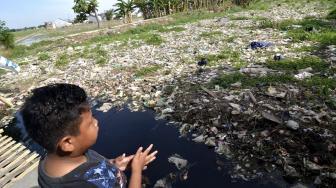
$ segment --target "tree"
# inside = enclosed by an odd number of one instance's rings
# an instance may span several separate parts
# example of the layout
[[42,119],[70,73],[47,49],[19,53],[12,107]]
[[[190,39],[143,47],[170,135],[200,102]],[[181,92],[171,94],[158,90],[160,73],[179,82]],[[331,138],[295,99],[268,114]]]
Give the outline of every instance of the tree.
[[82,22],[87,19],[88,16],[93,16],[96,18],[98,26],[99,29],[100,27],[100,23],[97,12],[98,4],[97,0],[74,0],[75,5],[74,5],[73,9],[76,14],[77,12],[77,15],[75,21],[76,22]]
[[106,19],[110,21],[111,20],[112,20],[113,13],[113,9],[109,9],[111,10],[107,10],[105,13]]
[[6,28],[6,24],[5,22],[0,20],[0,44],[7,48],[14,48],[14,36],[9,30],[7,26]]
[[125,1],[121,0],[117,0],[117,3],[114,5],[118,8],[114,11],[117,13],[117,17],[123,17],[125,23],[132,23],[132,13],[135,7],[133,0],[129,0]]

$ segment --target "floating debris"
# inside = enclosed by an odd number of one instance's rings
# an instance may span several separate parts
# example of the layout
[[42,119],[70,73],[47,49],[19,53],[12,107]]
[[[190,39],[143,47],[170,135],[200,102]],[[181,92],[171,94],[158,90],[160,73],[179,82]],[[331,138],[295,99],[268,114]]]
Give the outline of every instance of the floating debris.
[[187,160],[182,158],[181,156],[177,154],[174,154],[168,158],[168,162],[175,164],[175,166],[176,166],[178,170],[180,170],[187,166],[188,162]]

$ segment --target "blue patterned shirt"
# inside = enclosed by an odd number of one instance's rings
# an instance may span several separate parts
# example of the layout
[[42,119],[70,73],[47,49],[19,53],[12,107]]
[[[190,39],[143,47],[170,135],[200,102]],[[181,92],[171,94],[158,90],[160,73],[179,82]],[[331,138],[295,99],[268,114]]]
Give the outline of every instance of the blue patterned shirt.
[[53,178],[48,176],[43,168],[44,164],[44,159],[41,160],[38,169],[38,182],[41,187],[62,188],[74,187],[87,188],[126,188],[126,178],[123,172],[116,167],[112,164],[105,158],[96,152],[92,150],[88,150],[85,154],[87,158],[87,162],[82,164],[67,174],[61,177]]

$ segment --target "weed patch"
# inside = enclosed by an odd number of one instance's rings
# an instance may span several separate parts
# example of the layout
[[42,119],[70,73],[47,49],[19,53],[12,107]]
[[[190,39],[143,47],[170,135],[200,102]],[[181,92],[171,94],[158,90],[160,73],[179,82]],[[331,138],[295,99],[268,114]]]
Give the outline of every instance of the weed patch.
[[291,71],[295,71],[306,68],[311,67],[315,72],[326,70],[329,66],[330,65],[318,57],[310,56],[309,57],[305,57],[301,59],[293,60],[286,60],[273,62],[269,62],[267,65],[267,67],[272,69],[279,70]]
[[162,29],[157,30],[160,32],[181,32],[185,30],[185,28],[181,27],[170,27],[172,28],[166,27],[162,27]]
[[215,36],[218,35],[224,34],[220,31],[216,31],[212,32],[204,32],[200,34],[200,37],[210,38]]
[[159,65],[152,65],[154,66],[145,67],[140,69],[136,71],[135,76],[137,77],[141,77],[151,74],[155,73],[157,71],[163,67]]
[[296,21],[291,19],[280,22],[275,22],[268,20],[263,20],[259,26],[259,27],[263,29],[268,28],[280,29],[278,30],[288,31],[288,36],[291,37],[294,42],[298,42],[308,40],[318,42],[322,45],[327,45],[336,44],[336,30],[335,26],[333,26],[331,22],[324,21],[324,20],[308,18],[300,21]]
[[43,61],[50,59],[50,56],[46,53],[40,53],[38,56],[38,60]]
[[215,79],[211,82],[211,85],[218,85],[224,88],[229,88],[232,84],[237,82],[241,82],[242,86],[242,87],[246,88],[250,87],[254,87],[259,84],[260,85],[268,85],[280,83],[287,83],[294,82],[296,81],[294,77],[289,75],[271,75],[259,77],[251,77],[247,75],[237,72],[229,74],[224,74]]
[[334,9],[327,15],[327,19],[336,19],[336,8]]
[[151,34],[147,35],[144,35],[143,37],[145,42],[150,45],[159,45],[164,42],[164,41],[160,35],[156,34]]
[[69,58],[67,54],[63,54],[61,55],[57,58],[57,59],[55,63],[55,66],[61,68],[59,67],[63,67],[69,64]]
[[202,59],[203,58],[207,60],[210,67],[211,66],[217,65],[218,61],[221,60],[225,59],[230,60],[234,62],[239,62],[240,64],[241,60],[240,57],[240,53],[236,51],[226,50],[224,50],[219,53],[220,54],[215,54],[199,56],[198,59]]
[[0,68],[0,75],[4,75],[6,72],[6,71]]
[[306,79],[301,82],[303,82],[302,85],[306,87],[311,89],[314,93],[320,96],[325,98],[331,94],[331,91],[329,90],[334,90],[336,87],[336,80],[331,78],[326,78],[317,76],[313,76],[312,78]]

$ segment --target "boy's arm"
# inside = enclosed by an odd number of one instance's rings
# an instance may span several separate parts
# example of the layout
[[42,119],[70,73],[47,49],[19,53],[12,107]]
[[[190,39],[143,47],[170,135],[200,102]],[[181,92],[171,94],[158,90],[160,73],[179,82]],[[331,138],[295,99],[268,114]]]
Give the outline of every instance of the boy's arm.
[[132,174],[130,180],[129,188],[141,188],[141,185],[142,171],[145,167],[148,164],[154,160],[155,160],[156,157],[155,156],[157,153],[157,151],[154,152],[150,154],[149,153],[153,146],[152,143],[143,153],[142,151],[142,147],[139,148],[134,156],[132,163]]
[[129,188],[141,188],[141,180],[142,172],[140,171],[132,171],[131,177],[130,180]]

